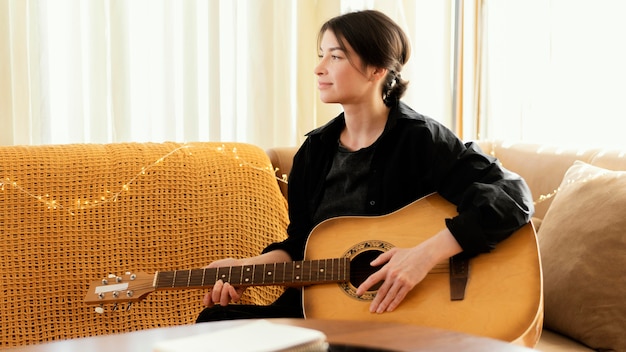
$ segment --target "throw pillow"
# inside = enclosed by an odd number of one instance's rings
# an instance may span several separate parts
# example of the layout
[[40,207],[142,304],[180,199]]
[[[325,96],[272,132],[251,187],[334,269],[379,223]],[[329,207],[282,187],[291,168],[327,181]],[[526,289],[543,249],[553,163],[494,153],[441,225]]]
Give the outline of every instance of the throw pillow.
[[577,161],[568,170],[552,203],[543,220],[538,236],[542,259],[544,279],[545,309],[545,327],[561,333],[581,342],[596,350],[626,351],[626,171],[611,171]]

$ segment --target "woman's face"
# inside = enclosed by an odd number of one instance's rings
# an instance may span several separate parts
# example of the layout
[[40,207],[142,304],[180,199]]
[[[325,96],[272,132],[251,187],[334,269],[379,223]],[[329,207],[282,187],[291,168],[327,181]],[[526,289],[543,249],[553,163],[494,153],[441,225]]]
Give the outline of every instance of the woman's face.
[[380,94],[377,90],[377,80],[372,79],[373,68],[364,66],[361,59],[353,50],[348,43],[345,43],[346,51],[342,50],[336,37],[332,31],[326,31],[322,37],[319,50],[319,62],[314,71],[318,78],[318,88],[320,92],[320,99],[326,103],[339,103],[343,105],[360,103],[377,96],[380,100]]

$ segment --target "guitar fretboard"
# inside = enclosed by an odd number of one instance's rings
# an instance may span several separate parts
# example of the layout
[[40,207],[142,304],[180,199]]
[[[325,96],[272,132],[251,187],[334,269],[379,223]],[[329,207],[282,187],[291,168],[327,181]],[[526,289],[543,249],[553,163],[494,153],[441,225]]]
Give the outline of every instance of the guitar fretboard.
[[312,284],[334,282],[344,282],[349,280],[350,274],[350,262],[348,258],[335,258],[331,259],[314,260],[239,266],[157,272],[154,289],[175,288],[199,288],[211,286],[219,280],[238,286],[257,286],[270,285],[303,286]]

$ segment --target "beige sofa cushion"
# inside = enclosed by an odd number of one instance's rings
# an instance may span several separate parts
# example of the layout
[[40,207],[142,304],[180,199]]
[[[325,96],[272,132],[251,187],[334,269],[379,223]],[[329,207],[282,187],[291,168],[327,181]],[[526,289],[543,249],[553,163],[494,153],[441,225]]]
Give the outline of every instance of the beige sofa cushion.
[[626,261],[626,172],[607,170],[578,161],[569,168],[553,201],[544,219],[538,234],[544,271],[545,313],[545,326],[577,340],[595,349],[606,350],[626,351],[626,286],[624,280]]

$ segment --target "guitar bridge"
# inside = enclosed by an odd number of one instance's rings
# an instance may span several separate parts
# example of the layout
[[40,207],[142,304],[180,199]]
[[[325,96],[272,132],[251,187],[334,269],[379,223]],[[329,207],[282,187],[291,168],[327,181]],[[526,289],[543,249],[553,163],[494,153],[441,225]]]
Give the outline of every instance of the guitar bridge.
[[450,298],[452,301],[463,300],[465,295],[465,292],[469,276],[469,259],[465,258],[460,255],[457,255],[450,257],[449,261],[450,275]]

